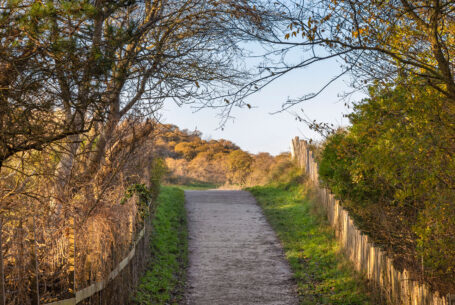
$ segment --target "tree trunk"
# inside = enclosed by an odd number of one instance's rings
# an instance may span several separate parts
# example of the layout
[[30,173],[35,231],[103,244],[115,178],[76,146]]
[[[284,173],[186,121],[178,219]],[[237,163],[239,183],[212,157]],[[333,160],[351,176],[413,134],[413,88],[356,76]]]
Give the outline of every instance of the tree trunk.
[[117,113],[110,115],[106,124],[102,127],[99,138],[97,142],[95,151],[91,155],[89,159],[89,166],[87,172],[88,177],[92,176],[97,172],[101,165],[102,160],[105,155],[108,142],[111,140],[114,131],[119,121],[118,112]]

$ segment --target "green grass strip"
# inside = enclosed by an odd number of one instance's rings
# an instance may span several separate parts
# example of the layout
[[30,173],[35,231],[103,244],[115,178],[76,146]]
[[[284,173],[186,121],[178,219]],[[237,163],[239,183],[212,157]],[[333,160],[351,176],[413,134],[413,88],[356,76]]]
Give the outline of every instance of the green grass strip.
[[162,186],[158,200],[158,204],[155,217],[153,221],[153,231],[151,237],[151,246],[152,256],[148,271],[141,279],[134,300],[134,304],[151,304],[155,305],[162,304],[178,304],[183,295],[185,278],[188,261],[188,239],[186,215],[184,204],[184,191],[178,188]]
[[315,212],[311,202],[306,198],[304,188],[301,184],[293,183],[274,186],[260,186],[247,189],[256,197],[268,220],[282,243],[286,256],[294,273],[298,288],[298,292],[301,304],[375,304],[365,287],[365,283],[355,272],[352,266],[345,256],[340,253],[340,249],[336,241],[333,231],[323,217]]
[[206,182],[191,182],[193,183],[179,184],[170,184],[166,186],[171,186],[179,188],[185,190],[202,190],[215,189],[219,187],[220,185],[212,183]]

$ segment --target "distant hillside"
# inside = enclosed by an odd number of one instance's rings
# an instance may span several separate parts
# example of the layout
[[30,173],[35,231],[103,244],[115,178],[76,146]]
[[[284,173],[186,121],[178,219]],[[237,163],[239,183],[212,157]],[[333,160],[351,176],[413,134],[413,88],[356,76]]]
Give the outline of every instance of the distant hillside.
[[154,133],[155,140],[154,151],[156,155],[165,159],[168,170],[167,183],[185,183],[193,181],[206,182],[221,185],[261,185],[267,183],[275,172],[287,167],[289,163],[289,154],[285,153],[278,156],[272,156],[268,153],[251,154],[242,150],[234,143],[225,139],[213,140],[203,140],[201,131],[180,130],[177,126],[169,124],[157,124]]

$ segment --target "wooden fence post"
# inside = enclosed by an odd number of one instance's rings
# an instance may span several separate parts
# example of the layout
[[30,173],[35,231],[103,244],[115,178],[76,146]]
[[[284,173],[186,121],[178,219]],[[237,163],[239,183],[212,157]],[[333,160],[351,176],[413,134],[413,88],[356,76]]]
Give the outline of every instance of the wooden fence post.
[[36,224],[35,215],[33,215],[33,220],[34,240],[34,251],[35,261],[34,259],[35,267],[36,292],[37,300],[37,305],[40,305],[40,301],[39,282],[39,271],[38,252],[38,245],[36,231]]
[[455,305],[455,294],[449,294],[447,298],[448,300],[448,305]]
[[2,305],[6,305],[5,283],[4,278],[4,271],[3,256],[2,231],[3,223],[3,219],[4,218],[0,217],[0,300]]
[[74,216],[70,216],[69,222],[69,226],[67,238],[69,245],[69,254],[68,261],[69,269],[68,267],[69,275],[68,273],[69,279],[69,288],[71,292],[75,297],[76,293],[76,286],[75,273],[76,275],[75,268],[76,262],[75,233],[75,221]]

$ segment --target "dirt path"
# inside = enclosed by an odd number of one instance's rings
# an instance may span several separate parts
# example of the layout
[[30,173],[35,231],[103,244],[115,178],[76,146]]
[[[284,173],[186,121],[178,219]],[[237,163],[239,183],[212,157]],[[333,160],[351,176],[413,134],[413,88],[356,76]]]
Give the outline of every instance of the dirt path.
[[187,288],[185,299],[187,304],[194,305],[212,305],[233,304],[292,305],[298,304],[290,269],[284,258],[282,250],[275,235],[254,199],[249,193],[242,191],[186,191],[186,207],[188,212],[189,234],[189,254],[190,264],[188,273]]

